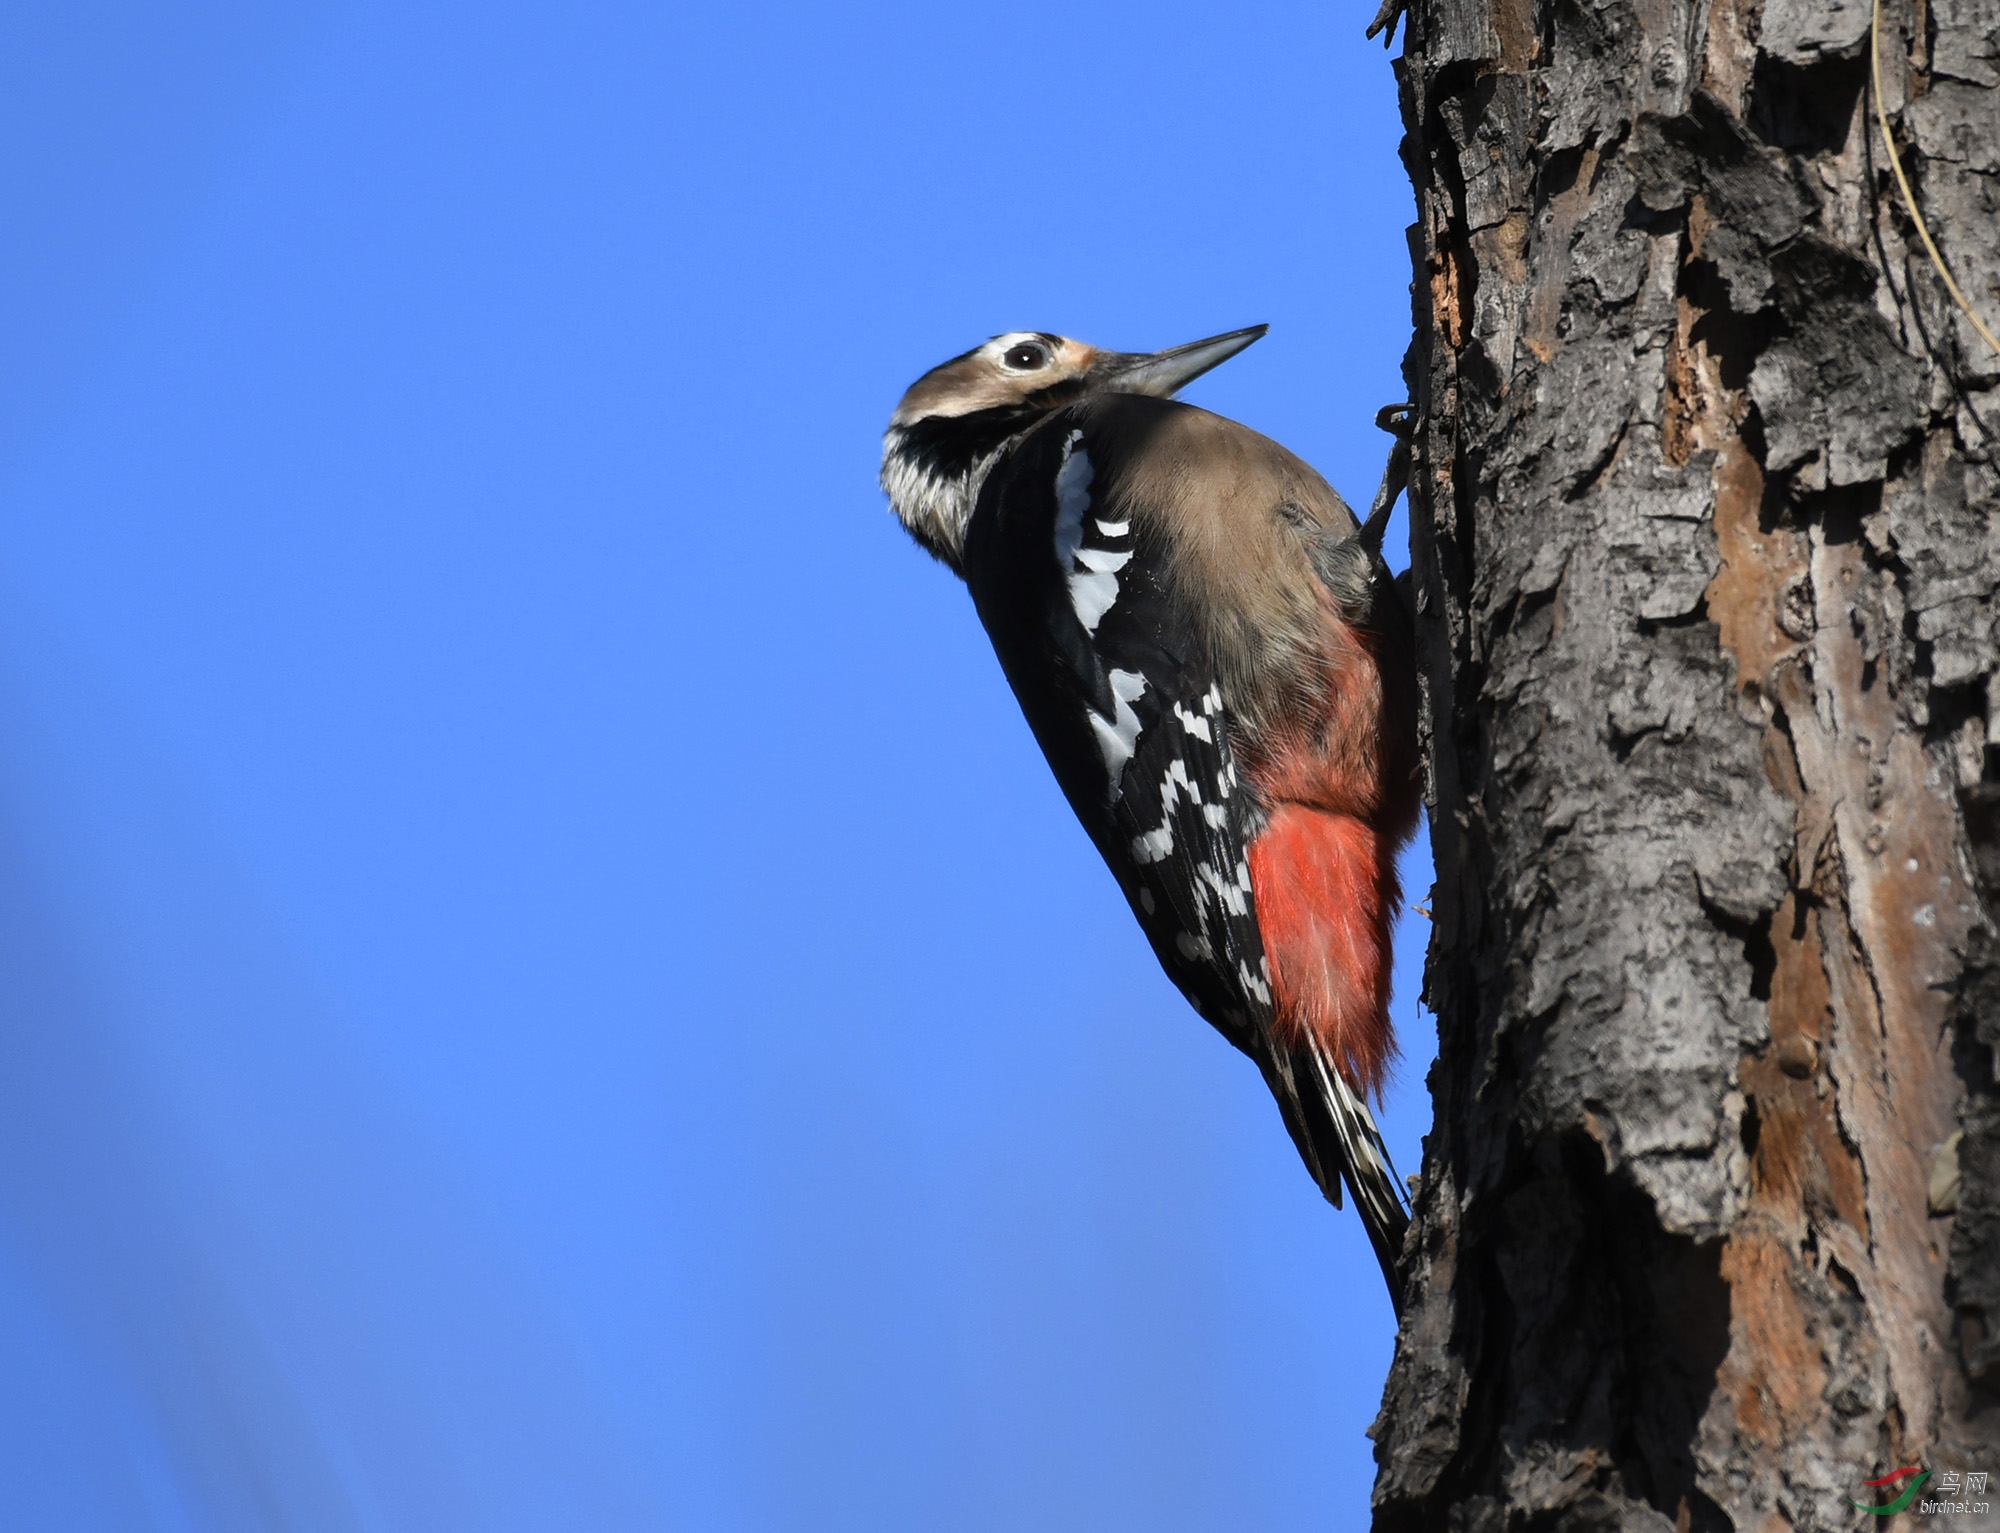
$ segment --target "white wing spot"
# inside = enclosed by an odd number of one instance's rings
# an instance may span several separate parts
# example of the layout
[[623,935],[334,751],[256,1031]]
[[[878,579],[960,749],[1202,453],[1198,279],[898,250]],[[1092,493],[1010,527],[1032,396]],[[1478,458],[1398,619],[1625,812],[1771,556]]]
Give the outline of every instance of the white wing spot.
[[1088,487],[1094,474],[1087,455],[1075,451],[1084,434],[1080,430],[1072,430],[1064,444],[1056,481],[1058,510],[1054,526],[1054,547],[1058,566],[1067,573],[1075,553],[1082,541],[1081,517],[1089,504]]
[[1183,931],[1176,934],[1175,941],[1176,947],[1183,958],[1190,960],[1206,958],[1210,953],[1209,945],[1205,940],[1197,938],[1188,932]]
[[1114,717],[1108,721],[1092,708],[1089,716],[1103,757],[1113,798],[1117,798],[1124,768],[1134,752],[1141,727],[1136,712],[1131,705],[1143,695],[1147,687],[1147,681],[1143,674],[1113,669],[1108,674],[1114,701]]
[[1076,562],[1087,570],[1102,573],[1113,573],[1123,568],[1133,557],[1132,551],[1118,551],[1090,548],[1080,548],[1075,555]]
[[1228,818],[1227,810],[1219,804],[1203,806],[1203,816],[1205,821],[1211,828],[1220,829],[1226,825]]
[[1169,823],[1132,841],[1132,854],[1135,861],[1142,865],[1163,861],[1173,853],[1174,839],[1172,828]]
[[1129,521],[1109,522],[1101,520],[1095,520],[1095,524],[1102,535],[1108,537],[1123,537],[1129,535],[1130,525]]
[[1198,865],[1197,872],[1199,879],[1213,891],[1219,904],[1226,914],[1240,916],[1248,913],[1248,903],[1243,891],[1233,883],[1226,881],[1214,866],[1206,861]]
[[1239,960],[1238,967],[1239,980],[1246,991],[1255,995],[1262,1004],[1269,1005],[1271,998],[1269,984],[1251,973],[1246,962]]
[[1056,479],[1057,512],[1053,534],[1056,563],[1067,579],[1073,609],[1088,634],[1092,634],[1118,597],[1120,589],[1115,574],[1133,555],[1083,548],[1083,517],[1090,504],[1089,488],[1095,475],[1087,453],[1079,448],[1084,432],[1073,429],[1065,442]]
[[1139,902],[1146,915],[1151,916],[1156,912],[1156,902],[1151,889],[1142,886],[1139,892]]
[[1116,601],[1119,594],[1119,585],[1114,575],[1107,573],[1072,573],[1067,577],[1073,609],[1087,632],[1094,635],[1095,629]]
[[1213,744],[1213,733],[1208,719],[1192,714],[1177,699],[1172,706],[1176,718],[1187,733],[1207,743]]

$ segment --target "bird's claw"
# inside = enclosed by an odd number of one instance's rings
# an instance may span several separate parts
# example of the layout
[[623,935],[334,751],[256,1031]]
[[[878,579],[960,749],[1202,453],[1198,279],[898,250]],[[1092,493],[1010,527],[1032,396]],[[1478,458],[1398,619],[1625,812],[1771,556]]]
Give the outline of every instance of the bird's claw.
[[1375,17],[1366,30],[1366,38],[1372,40],[1379,32],[1384,33],[1384,48],[1391,46],[1397,21],[1406,10],[1405,0],[1383,0]]
[[1413,428],[1413,406],[1407,402],[1383,406],[1375,415],[1375,423],[1378,428],[1406,441]]

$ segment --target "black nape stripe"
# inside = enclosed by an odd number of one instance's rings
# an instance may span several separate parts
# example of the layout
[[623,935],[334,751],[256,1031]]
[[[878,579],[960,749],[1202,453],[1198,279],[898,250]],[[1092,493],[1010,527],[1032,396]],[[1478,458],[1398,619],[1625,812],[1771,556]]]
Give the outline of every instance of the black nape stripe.
[[952,417],[925,417],[901,428],[900,455],[911,466],[931,477],[950,480],[965,475],[1024,428],[1032,413],[1017,406],[1005,406]]

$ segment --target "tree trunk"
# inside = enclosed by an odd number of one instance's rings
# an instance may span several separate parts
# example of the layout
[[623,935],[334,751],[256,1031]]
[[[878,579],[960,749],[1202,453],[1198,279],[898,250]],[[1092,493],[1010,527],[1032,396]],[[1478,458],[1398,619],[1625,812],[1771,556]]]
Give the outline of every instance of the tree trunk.
[[[1414,0],[1398,72],[1417,202],[1412,520],[1437,883],[1427,997],[1441,1029],[1434,1112],[1407,1256],[1411,1296],[1377,1428],[1377,1529],[1849,1529],[1894,1492],[1861,1484],[1904,1465],[1995,1476],[1985,1499],[2000,1503],[2000,948],[1987,927],[2000,899],[2000,609],[2000,361],[1953,303],[1902,202],[1874,119],[1867,0]],[[1883,93],[1899,151],[1945,263],[1989,326],[2000,327],[2000,0],[1884,0]]]

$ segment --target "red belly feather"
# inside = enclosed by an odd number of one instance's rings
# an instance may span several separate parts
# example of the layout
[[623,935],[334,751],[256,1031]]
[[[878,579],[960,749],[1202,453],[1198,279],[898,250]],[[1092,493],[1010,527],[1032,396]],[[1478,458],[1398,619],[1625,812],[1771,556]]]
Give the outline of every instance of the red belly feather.
[[1390,935],[1399,895],[1394,842],[1360,819],[1291,803],[1276,806],[1266,830],[1251,845],[1248,856],[1258,922],[1271,974],[1279,1037],[1314,1034],[1357,1090],[1379,1094],[1385,1071],[1396,1052],[1388,1011],[1392,957]]
[[1328,613],[1317,695],[1295,727],[1280,732],[1245,763],[1269,811],[1269,824],[1249,848],[1248,859],[1256,910],[1271,976],[1279,1037],[1314,1036],[1358,1091],[1378,1094],[1397,1050],[1388,1014],[1392,960],[1391,933],[1400,895],[1395,856],[1414,829],[1418,807],[1413,666],[1407,653],[1387,653]]

